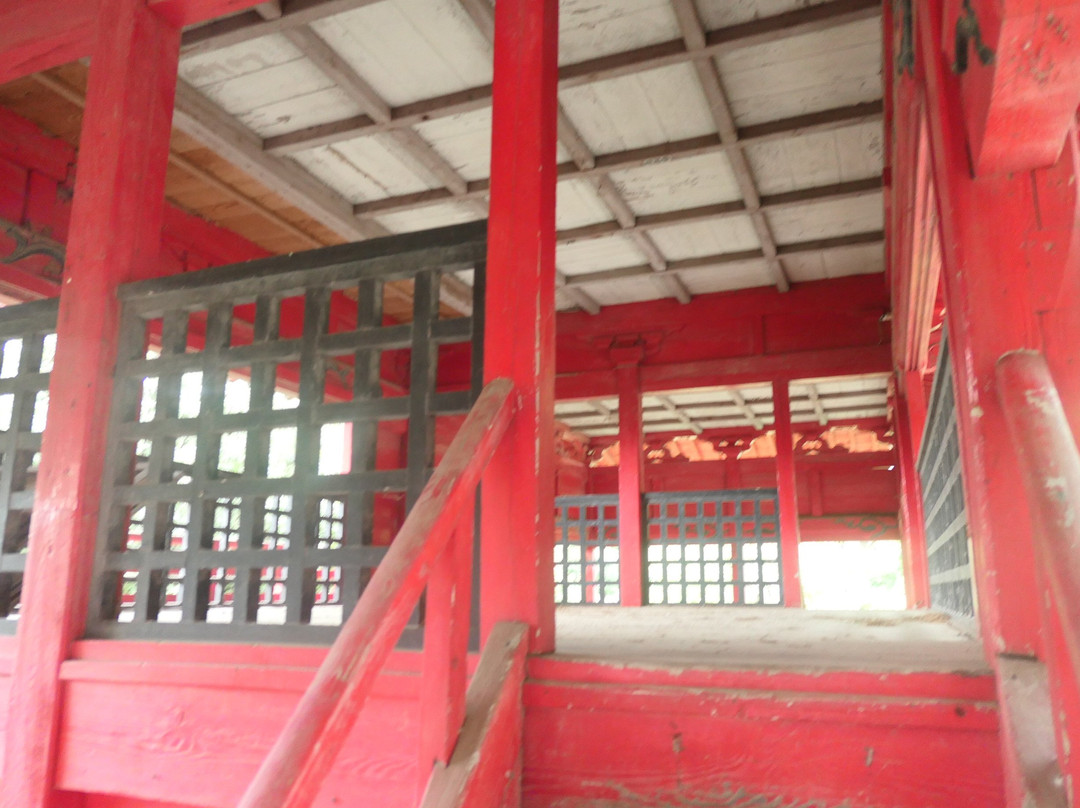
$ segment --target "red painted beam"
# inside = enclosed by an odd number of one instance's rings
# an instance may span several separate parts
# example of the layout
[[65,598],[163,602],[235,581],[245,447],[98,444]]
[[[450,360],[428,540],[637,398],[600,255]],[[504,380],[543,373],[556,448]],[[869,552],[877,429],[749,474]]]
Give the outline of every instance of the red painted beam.
[[0,84],[90,55],[93,48],[98,3],[94,0],[36,0],[29,2],[14,1],[0,5]]
[[484,478],[481,545],[481,637],[485,636],[497,622],[525,622],[532,629],[531,649],[538,652],[554,650],[553,538],[554,528],[555,222],[558,3],[529,0],[500,0],[495,10],[491,191],[486,288],[484,379],[504,376],[513,380],[521,402],[520,412]]
[[182,27],[199,24],[220,17],[244,11],[257,5],[263,0],[145,0],[148,7],[172,25]]
[[239,808],[306,808],[313,803],[375,682],[418,601],[436,560],[443,552],[484,469],[513,419],[516,407],[513,385],[509,380],[497,379],[487,384],[444,457],[424,489],[331,648],[307,691],[240,801]]
[[[769,381],[779,378],[816,378],[892,372],[891,349],[887,344],[859,347],[849,347],[771,354],[761,354],[660,365],[642,365],[641,370],[641,389],[645,393],[696,387],[727,386]],[[600,371],[560,372],[555,381],[557,398],[563,400],[617,396],[617,386],[614,371]]]
[[65,279],[58,316],[56,366],[65,372],[51,375],[49,429],[45,432],[22,596],[22,608],[0,803],[5,808],[44,808],[52,798],[61,702],[60,665],[84,625],[96,533],[105,438],[118,333],[117,286],[154,272],[160,247],[165,178],[181,32],[145,10],[141,0],[102,0],[98,12],[107,23],[100,28],[91,66],[82,135],[82,159],[75,191]]

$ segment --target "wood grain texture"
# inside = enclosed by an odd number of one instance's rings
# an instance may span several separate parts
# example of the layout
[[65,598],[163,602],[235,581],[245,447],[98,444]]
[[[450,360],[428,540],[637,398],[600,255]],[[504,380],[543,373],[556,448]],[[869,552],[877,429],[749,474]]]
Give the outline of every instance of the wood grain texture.
[[990,808],[1003,805],[995,710],[990,705],[901,699],[824,698],[791,693],[758,694],[752,697],[716,690],[684,690],[641,686],[570,686],[531,682],[525,689],[526,717],[524,804],[527,808],[607,808],[611,806],[744,806],[753,805],[900,808]]

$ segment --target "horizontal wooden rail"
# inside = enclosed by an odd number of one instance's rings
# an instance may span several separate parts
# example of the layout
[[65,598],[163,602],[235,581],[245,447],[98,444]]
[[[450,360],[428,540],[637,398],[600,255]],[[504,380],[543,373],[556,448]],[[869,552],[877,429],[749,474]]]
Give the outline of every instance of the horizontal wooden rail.
[[485,387],[381,562],[302,699],[239,802],[239,808],[308,808],[315,799],[335,758],[357,718],[377,676],[398,639],[422,593],[433,566],[443,553],[452,533],[475,494],[476,485],[516,410],[511,381],[497,378]]
[[1010,434],[1017,451],[1035,527],[1034,536],[1041,572],[1064,632],[1064,638],[1073,669],[1080,679],[1080,455],[1047,363],[1040,353],[1033,351],[1017,351],[1005,354],[997,363],[997,389],[1006,417]]

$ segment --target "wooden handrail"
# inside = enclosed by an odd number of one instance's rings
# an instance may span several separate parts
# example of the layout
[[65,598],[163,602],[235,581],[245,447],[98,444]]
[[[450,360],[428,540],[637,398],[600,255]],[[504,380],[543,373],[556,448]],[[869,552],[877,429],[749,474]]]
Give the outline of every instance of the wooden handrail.
[[1010,435],[1016,448],[1035,527],[1034,538],[1040,569],[1062,627],[1072,666],[1078,677],[1077,685],[1080,689],[1080,455],[1047,363],[1040,353],[1033,351],[1014,351],[999,358],[996,370],[997,391],[1004,410]]
[[313,801],[419,598],[434,565],[442,553],[466,506],[471,503],[480,477],[517,409],[511,381],[497,378],[485,387],[401,528],[301,700],[240,801],[239,808],[308,808]]

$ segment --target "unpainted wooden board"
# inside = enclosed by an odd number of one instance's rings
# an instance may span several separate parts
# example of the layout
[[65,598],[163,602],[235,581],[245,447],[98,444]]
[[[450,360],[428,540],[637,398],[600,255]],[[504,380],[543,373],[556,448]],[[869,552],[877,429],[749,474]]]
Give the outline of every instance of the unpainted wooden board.
[[457,0],[399,0],[374,4],[313,23],[312,28],[354,68],[392,107],[491,83],[491,50]]
[[715,129],[700,85],[690,64],[680,64],[562,90],[559,95],[565,109],[594,153],[600,154],[653,145],[713,133]]

